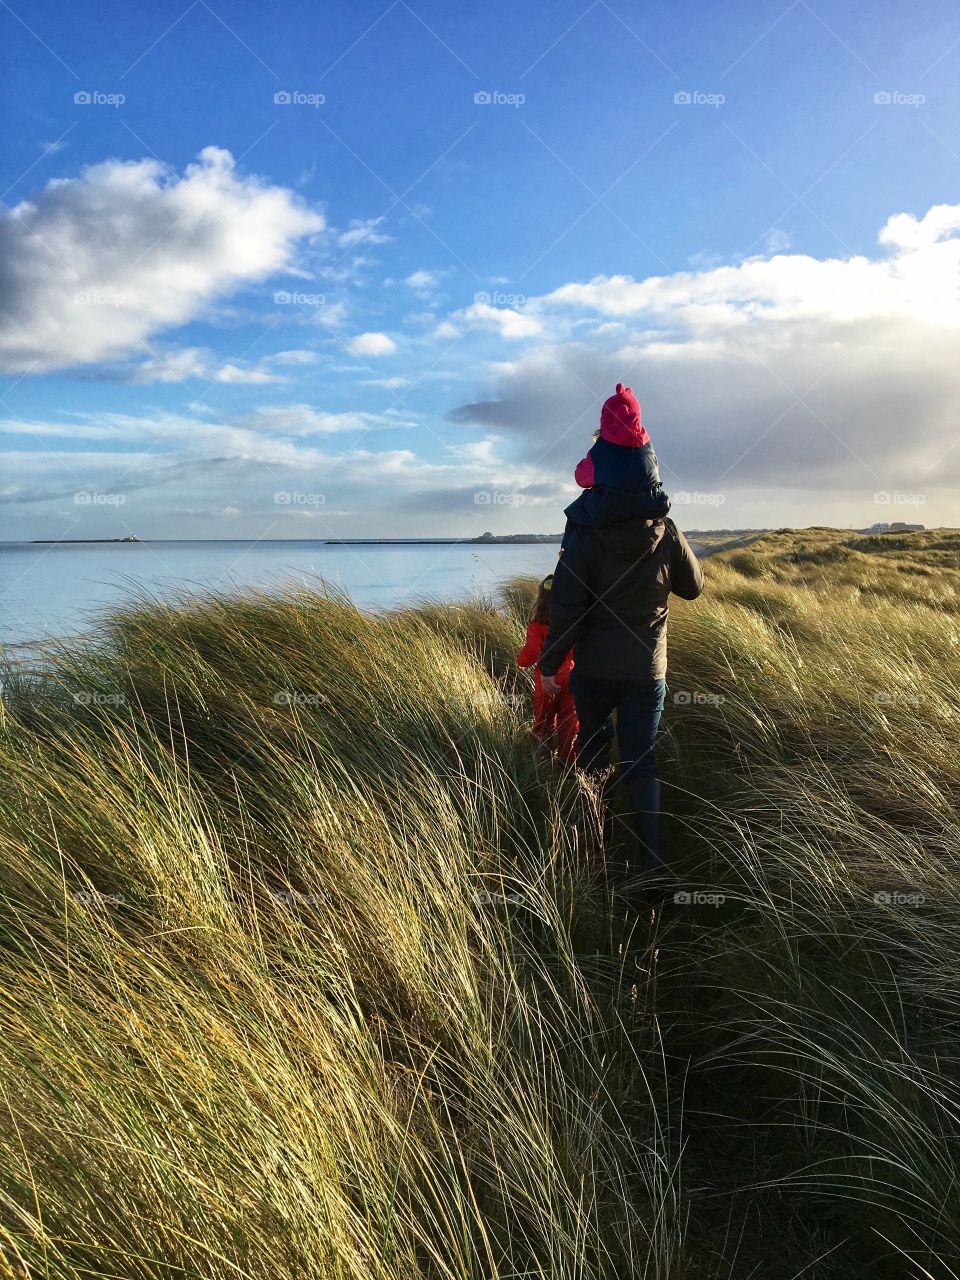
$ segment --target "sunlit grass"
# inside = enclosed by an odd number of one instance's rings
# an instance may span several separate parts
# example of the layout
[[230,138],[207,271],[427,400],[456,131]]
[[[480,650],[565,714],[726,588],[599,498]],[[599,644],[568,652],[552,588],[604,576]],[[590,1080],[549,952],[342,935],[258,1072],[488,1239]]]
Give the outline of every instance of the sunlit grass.
[[774,534],[709,561],[705,597],[672,608],[670,690],[662,740],[669,853],[692,899],[625,923],[608,905],[595,796],[534,744],[527,730],[529,684],[512,665],[533,583],[509,583],[502,604],[480,601],[368,616],[334,593],[144,603],[107,619],[99,644],[63,647],[42,673],[9,672],[0,740],[1,942],[0,1276],[342,1278],[470,1280],[731,1277],[951,1275],[960,1255],[957,1056],[960,1049],[960,734],[960,554],[951,535],[914,535],[885,543],[816,531]]

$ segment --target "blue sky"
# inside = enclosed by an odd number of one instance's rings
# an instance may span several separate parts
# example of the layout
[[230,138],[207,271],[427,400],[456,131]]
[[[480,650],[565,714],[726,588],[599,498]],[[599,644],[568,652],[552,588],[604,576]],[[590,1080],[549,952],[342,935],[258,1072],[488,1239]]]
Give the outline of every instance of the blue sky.
[[960,259],[960,17],[954,5],[834,4],[449,4],[429,3],[72,5],[42,2],[0,8],[4,111],[0,223],[1,537],[295,537],[557,529],[601,402],[620,378],[637,390],[680,524],[698,527],[919,520],[955,524],[960,450],[954,452]]

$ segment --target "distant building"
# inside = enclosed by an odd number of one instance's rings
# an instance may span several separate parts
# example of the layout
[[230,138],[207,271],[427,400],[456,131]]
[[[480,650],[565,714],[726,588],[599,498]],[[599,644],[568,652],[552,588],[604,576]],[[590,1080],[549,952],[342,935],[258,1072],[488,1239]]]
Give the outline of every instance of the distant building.
[[896,521],[897,522],[878,522],[863,531],[867,533],[892,533],[923,531],[925,530],[924,524],[919,524]]

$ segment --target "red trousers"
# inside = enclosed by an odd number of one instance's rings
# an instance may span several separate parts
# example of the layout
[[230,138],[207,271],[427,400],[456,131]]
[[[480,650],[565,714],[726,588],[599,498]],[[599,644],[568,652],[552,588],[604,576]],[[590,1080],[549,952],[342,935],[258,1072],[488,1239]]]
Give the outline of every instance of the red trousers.
[[534,707],[534,718],[533,731],[536,737],[546,742],[554,739],[559,755],[566,760],[575,763],[577,754],[577,737],[579,726],[573,695],[566,689],[555,695],[545,695],[540,686],[540,672],[537,668]]

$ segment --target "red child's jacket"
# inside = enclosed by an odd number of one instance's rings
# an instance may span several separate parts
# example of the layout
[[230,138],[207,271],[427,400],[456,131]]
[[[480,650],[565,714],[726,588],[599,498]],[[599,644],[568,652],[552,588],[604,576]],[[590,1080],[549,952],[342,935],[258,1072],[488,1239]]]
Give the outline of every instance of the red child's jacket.
[[573,650],[567,653],[555,676],[560,685],[560,694],[546,695],[542,689],[539,661],[548,630],[547,624],[531,621],[528,625],[526,640],[517,658],[518,667],[535,666],[534,735],[546,739],[556,736],[561,756],[575,761],[578,726],[573,697],[569,690],[569,680],[573,665]]
[[[536,666],[535,679],[537,698],[541,698],[540,685],[539,661],[548,630],[548,624],[530,621],[528,625],[526,640],[517,658],[517,665],[522,668]],[[565,692],[568,687],[570,673],[573,667],[573,652],[571,648],[556,673],[556,678]]]

